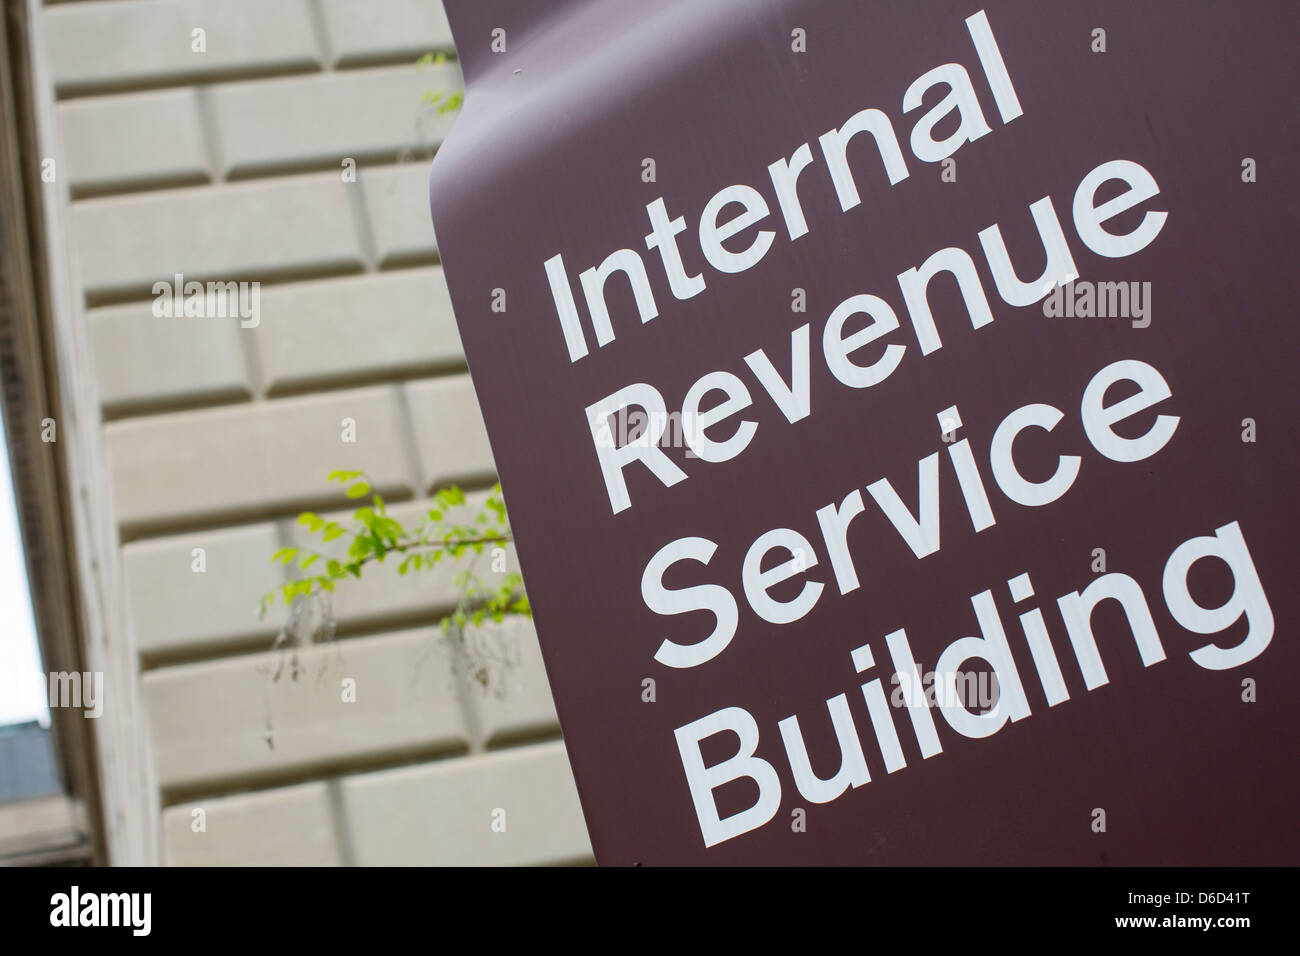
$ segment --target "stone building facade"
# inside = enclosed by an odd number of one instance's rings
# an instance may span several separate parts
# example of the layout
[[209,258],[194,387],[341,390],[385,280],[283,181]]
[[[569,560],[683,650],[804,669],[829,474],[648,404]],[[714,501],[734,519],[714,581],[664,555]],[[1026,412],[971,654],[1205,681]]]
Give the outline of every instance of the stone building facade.
[[[348,501],[324,479],[332,469],[365,470],[399,515],[418,516],[432,491],[454,482],[480,496],[495,481],[492,459],[463,359],[427,210],[428,161],[454,119],[425,100],[460,89],[454,51],[439,0],[22,0],[28,17],[35,129],[44,177],[41,198],[61,420],[57,446],[67,474],[73,574],[86,667],[105,673],[105,707],[92,732],[103,860],[126,864],[540,864],[590,861],[591,852],[533,631],[525,622],[506,623],[480,636],[499,653],[489,681],[472,680],[462,647],[443,639],[436,625],[458,597],[449,571],[398,578],[390,562],[336,593],[333,639],[271,648],[286,613],[253,614],[260,595],[286,579],[272,552],[303,541],[297,513],[349,514]],[[257,319],[157,316],[156,282],[258,282]],[[419,65],[421,55],[440,50],[447,60]],[[339,691],[353,680],[355,701]]]

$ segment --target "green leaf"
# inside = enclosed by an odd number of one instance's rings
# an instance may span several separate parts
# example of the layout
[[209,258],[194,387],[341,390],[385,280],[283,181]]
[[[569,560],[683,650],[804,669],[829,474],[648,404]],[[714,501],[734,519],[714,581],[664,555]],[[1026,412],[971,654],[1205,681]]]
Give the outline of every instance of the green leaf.
[[364,471],[333,471],[327,476],[327,481],[338,481],[342,483],[346,483],[364,475]]
[[278,550],[274,553],[271,559],[273,563],[277,561],[285,565],[289,564],[299,552],[299,548],[293,547],[286,547]]
[[435,495],[435,500],[444,506],[448,508],[464,504],[466,500],[463,491],[457,486],[453,485],[439,490]]
[[349,487],[346,494],[349,499],[353,499],[365,496],[370,493],[371,488],[368,483],[361,481]]
[[317,531],[327,523],[315,513],[309,512],[305,512],[300,514],[297,520],[298,524],[308,527],[313,533]]

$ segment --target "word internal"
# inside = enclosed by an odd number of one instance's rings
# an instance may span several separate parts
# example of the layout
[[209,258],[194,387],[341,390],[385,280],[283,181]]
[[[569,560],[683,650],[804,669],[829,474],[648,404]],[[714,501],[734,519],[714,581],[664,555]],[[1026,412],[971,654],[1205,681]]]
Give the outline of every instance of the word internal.
[[[922,162],[937,163],[991,131],[966,68],[954,62],[929,70],[910,85],[903,95],[902,108],[905,114],[920,108],[929,89],[946,86],[950,93],[918,120],[910,136],[911,153]],[[698,244],[711,267],[724,274],[742,273],[758,264],[773,245],[775,230],[759,230],[744,250],[729,249],[723,244],[766,219],[771,213],[764,196],[751,186],[735,183],[714,194],[699,216]],[[822,134],[817,140],[842,211],[856,208],[862,201],[846,155],[851,140],[865,132],[875,139],[891,187],[910,175],[890,118],[878,108],[860,110],[840,127]],[[642,324],[660,314],[640,254],[626,247],[610,254],[601,264],[581,272],[580,280],[598,346],[603,347],[616,339],[604,297],[604,285],[615,272],[621,272],[631,281]],[[682,301],[702,293],[707,285],[703,274],[687,275],[676,237],[687,229],[684,217],[670,218],[662,196],[645,207],[653,230],[645,238],[646,249],[658,251],[673,296]],[[1023,111],[983,9],[965,20],[978,58],[1004,125],[1022,115]],[[789,156],[770,163],[768,171],[789,238],[793,241],[810,232],[798,195],[799,176],[814,162],[811,146],[805,141]],[[574,363],[588,354],[588,346],[562,254],[555,254],[544,265],[570,359]],[[933,139],[934,129],[955,111],[961,119],[955,131],[940,140]],[[731,218],[720,222],[724,210],[735,204],[743,210]]]

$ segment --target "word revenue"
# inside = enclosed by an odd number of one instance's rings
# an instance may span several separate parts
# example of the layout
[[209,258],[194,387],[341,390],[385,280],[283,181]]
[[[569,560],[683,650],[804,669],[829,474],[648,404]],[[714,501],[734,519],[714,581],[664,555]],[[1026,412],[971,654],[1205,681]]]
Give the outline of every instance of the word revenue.
[[[820,334],[820,349],[813,348],[810,325],[802,325],[791,332],[788,382],[762,348],[743,357],[755,384],[771,399],[770,414],[792,424],[812,414],[810,365],[812,353],[819,352],[834,379],[848,388],[864,390],[880,384],[897,371],[911,345],[900,341],[900,320],[893,306],[879,295],[862,293],[843,300],[830,314]],[[616,515],[632,506],[624,471],[633,465],[646,467],[664,486],[674,486],[689,476],[658,444],[671,417],[661,392],[650,384],[636,382],[588,406],[585,411],[612,512]],[[1085,176],[1073,198],[1073,220],[1077,234],[1092,251],[1110,258],[1124,257],[1146,247],[1161,231],[1168,213],[1147,210],[1136,228],[1120,236],[1104,230],[1103,222],[1160,192],[1154,177],[1138,163],[1119,159],[1100,165]],[[705,373],[688,391],[679,417],[692,455],[707,462],[724,462],[744,453],[760,425],[739,415],[755,404],[745,380],[728,370]],[[934,253],[919,267],[905,270],[896,277],[916,344],[923,358],[944,346],[929,300],[930,283],[941,274],[955,279],[972,329],[978,330],[994,323],[994,314],[972,257],[959,247],[948,247]],[[1076,280],[1080,274],[1049,196],[1029,206],[1047,257],[1043,274],[1024,282],[1017,275],[996,223],[978,236],[1000,297],[1010,306],[1023,307],[1038,303],[1056,287]],[[635,407],[644,409],[652,426],[635,440],[620,446],[609,440],[609,420]],[[1095,192],[1112,180],[1126,184],[1124,193],[1096,205]],[[707,434],[707,429],[730,431],[728,439]],[[705,407],[705,400],[716,392],[724,396]]]

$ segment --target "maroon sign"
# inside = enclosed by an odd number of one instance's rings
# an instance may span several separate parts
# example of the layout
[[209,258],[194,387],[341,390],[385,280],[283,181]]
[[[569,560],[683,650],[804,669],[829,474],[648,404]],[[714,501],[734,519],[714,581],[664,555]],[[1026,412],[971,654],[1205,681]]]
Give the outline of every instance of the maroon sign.
[[596,855],[600,863],[1205,864],[1297,862],[1297,674],[1295,364],[1300,273],[1292,260],[1298,223],[1293,3],[1090,2],[861,3],[573,0],[549,4],[446,0],[468,86],[465,109],[432,168],[431,206],[457,318],[507,498],[549,676]]

